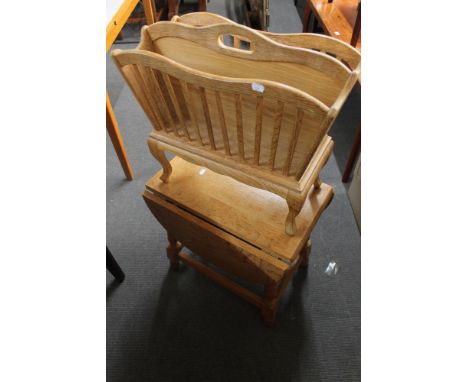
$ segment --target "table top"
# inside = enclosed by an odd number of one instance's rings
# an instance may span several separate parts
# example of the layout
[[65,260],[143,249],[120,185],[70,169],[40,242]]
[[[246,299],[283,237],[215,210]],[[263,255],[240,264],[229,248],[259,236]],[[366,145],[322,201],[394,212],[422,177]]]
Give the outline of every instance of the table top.
[[288,213],[288,207],[284,199],[267,191],[250,187],[231,178],[192,164],[176,156],[171,162],[173,170],[168,183],[164,183],[158,178],[162,175],[161,170],[147,182],[146,186],[148,190],[181,207],[206,221],[255,246],[267,253],[290,264],[299,256],[299,252],[309,238],[311,232],[322,212],[326,208],[333,196],[333,188],[323,182],[319,190],[312,189],[301,212],[296,219],[297,231],[294,236],[290,236],[285,233],[285,220]]

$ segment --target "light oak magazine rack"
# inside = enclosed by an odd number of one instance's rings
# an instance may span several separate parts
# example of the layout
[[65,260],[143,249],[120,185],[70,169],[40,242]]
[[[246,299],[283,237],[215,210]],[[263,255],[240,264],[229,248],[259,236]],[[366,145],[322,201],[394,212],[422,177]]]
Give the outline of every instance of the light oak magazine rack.
[[[113,51],[112,57],[153,126],[148,141],[150,151],[163,167],[162,182],[170,182],[172,168],[164,153],[165,149],[188,161],[251,186],[269,191],[285,199],[289,212],[285,218],[285,232],[293,236],[296,231],[295,219],[312,187],[320,187],[319,174],[332,152],[333,141],[327,134],[360,74],[360,54],[355,48],[329,37],[309,34],[276,34],[257,31],[210,13],[199,12],[142,27],[140,43],[136,49]],[[234,40],[233,47],[227,44],[228,39]]]

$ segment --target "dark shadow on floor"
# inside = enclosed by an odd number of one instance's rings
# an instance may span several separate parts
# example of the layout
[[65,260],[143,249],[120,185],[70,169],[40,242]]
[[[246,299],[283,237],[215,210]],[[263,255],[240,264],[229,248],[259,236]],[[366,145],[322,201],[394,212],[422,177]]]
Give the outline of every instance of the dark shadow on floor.
[[[158,303],[150,305],[154,312],[148,315],[151,319],[149,335],[144,338],[136,337],[131,333],[121,333],[120,341],[126,342],[125,352],[119,355],[119,375],[109,380],[118,382],[137,381],[274,381],[294,380],[294,376],[298,371],[303,341],[308,341],[308,347],[314,346],[310,334],[314,329],[309,325],[306,329],[302,320],[303,314],[301,291],[307,272],[303,270],[298,273],[292,283],[293,292],[286,308],[294,313],[295,321],[283,321],[280,316],[276,329],[263,326],[258,309],[239,299],[238,304],[251,311],[248,323],[241,321],[235,311],[227,311],[223,295],[230,292],[222,290],[212,282],[182,266],[179,272],[169,271],[162,283]],[[198,284],[210,283],[217,291],[215,299],[212,294],[197,294],[196,298],[182,284],[186,278],[191,278],[191,288],[196,290]],[[310,380],[320,381],[319,367],[314,367],[314,360],[310,359]],[[136,354],[132,350],[141,347],[143,341],[144,352]]]

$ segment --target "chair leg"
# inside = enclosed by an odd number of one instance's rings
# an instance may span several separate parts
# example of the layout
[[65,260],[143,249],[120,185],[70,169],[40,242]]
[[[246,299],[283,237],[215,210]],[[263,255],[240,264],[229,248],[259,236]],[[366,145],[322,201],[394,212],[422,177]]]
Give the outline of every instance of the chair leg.
[[108,270],[120,283],[124,281],[125,277],[125,275],[121,268],[115,259],[110,251],[106,245],[106,267]]
[[206,12],[207,10],[207,0],[199,0],[198,3],[199,11],[202,12]]
[[312,11],[311,9],[310,0],[306,0],[306,3],[304,12],[303,29],[303,33],[307,33],[308,32],[308,28]]
[[110,138],[114,147],[116,153],[126,176],[128,180],[133,180],[133,171],[129,162],[125,148],[123,142],[113,110],[108,95],[106,91],[106,127]]

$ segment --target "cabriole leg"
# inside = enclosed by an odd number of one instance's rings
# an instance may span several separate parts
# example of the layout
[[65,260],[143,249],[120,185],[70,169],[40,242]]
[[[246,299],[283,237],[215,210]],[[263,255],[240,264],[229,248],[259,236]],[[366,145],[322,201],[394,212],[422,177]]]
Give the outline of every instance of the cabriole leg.
[[159,161],[162,167],[163,171],[163,173],[160,179],[165,183],[168,183],[169,178],[172,172],[172,167],[170,163],[167,159],[165,155],[163,150],[158,146],[157,141],[151,138],[148,139],[148,144],[150,151],[155,158]]
[[306,199],[302,200],[292,197],[288,197],[286,200],[288,207],[289,212],[288,213],[285,224],[285,231],[288,235],[293,236],[296,231],[296,227],[295,218],[300,212]]

